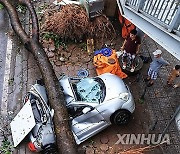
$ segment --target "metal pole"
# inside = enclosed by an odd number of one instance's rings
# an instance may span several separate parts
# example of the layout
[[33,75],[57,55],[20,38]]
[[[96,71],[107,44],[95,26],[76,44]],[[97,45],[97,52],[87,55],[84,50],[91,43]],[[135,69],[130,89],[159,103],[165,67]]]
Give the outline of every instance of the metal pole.
[[167,130],[173,121],[180,110],[180,105],[179,105],[174,114],[173,115],[173,116],[164,130],[163,129],[162,136],[164,136]]
[[139,99],[139,103],[142,103],[140,104],[144,103],[144,97],[146,93],[147,89],[147,85],[145,85],[143,93]]

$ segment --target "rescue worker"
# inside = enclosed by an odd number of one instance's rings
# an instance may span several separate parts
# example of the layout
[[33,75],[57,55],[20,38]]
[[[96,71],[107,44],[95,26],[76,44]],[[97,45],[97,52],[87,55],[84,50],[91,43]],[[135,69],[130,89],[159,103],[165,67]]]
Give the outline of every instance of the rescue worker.
[[122,38],[127,39],[127,38],[129,35],[131,30],[135,29],[136,28],[134,24],[133,24],[128,20],[121,15],[119,11],[119,21],[121,25],[122,29],[122,33],[121,31],[122,35],[121,33],[122,37]]
[[130,34],[128,38],[126,39],[125,40],[121,48],[121,49],[123,52],[122,59],[123,63],[123,67],[121,68],[126,69],[127,63],[127,58],[131,59],[130,60],[131,66],[130,72],[134,72],[135,68],[135,58],[136,56],[139,52],[140,44],[140,40],[137,35],[137,31],[134,29],[130,31]]

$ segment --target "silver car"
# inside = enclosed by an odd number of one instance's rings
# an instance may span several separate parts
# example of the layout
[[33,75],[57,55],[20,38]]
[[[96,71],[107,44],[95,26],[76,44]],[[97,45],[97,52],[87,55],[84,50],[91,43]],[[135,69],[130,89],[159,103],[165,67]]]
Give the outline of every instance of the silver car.
[[48,104],[48,99],[46,93],[46,91],[44,85],[41,81],[42,80],[38,80],[37,79],[36,84],[33,85],[30,90],[26,95],[23,100],[23,102],[24,104],[29,101],[30,101],[36,125],[35,125],[31,131],[28,136],[29,136],[30,141],[28,144],[29,149],[34,152],[40,152],[40,150],[42,154],[56,154],[56,140],[53,121],[54,110],[51,110]]
[[[135,108],[134,100],[128,87],[118,76],[108,73],[95,77],[91,78],[73,78],[65,76],[59,80],[61,87],[64,93],[66,106],[69,114],[70,120],[71,129],[75,138],[77,144],[79,144],[101,131],[112,124],[122,125],[120,124],[127,124]],[[53,114],[52,110],[49,108],[48,101],[46,93],[45,88],[42,83],[35,83],[32,87],[24,99],[24,103],[30,100],[33,112],[35,118],[36,124],[32,131],[29,134],[30,138],[30,142],[29,146],[30,150],[35,151],[43,151],[45,153],[49,151],[55,152],[55,141],[54,128],[52,120]]]
[[118,76],[108,73],[106,73],[99,76],[92,78],[75,78],[65,77],[60,80],[60,84],[64,93],[66,102],[67,109],[71,119],[71,129],[74,135],[77,144],[79,144],[101,131],[112,124],[122,125],[120,124],[127,124],[130,119],[131,113],[133,113],[135,106],[133,98],[129,89],[127,85]]

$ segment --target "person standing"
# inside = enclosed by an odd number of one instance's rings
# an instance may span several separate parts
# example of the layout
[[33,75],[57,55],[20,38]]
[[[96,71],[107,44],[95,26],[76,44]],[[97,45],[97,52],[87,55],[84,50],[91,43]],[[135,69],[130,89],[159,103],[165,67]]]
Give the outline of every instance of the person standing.
[[127,39],[127,38],[129,35],[131,30],[136,29],[136,26],[128,20],[121,15],[119,11],[119,21],[121,25],[122,30],[121,34],[122,38]]
[[180,73],[180,65],[176,65],[172,70],[169,75],[168,78],[167,83],[168,85],[172,85],[173,81],[177,78],[175,77],[179,77]]
[[134,29],[130,31],[130,35],[129,36],[124,42],[121,48],[121,50],[123,50],[122,60],[123,62],[123,67],[121,68],[126,69],[127,63],[127,58],[129,58],[131,63],[131,67],[130,72],[134,72],[135,68],[135,58],[138,53],[139,53],[140,43],[140,39],[138,38],[136,29]]
[[156,80],[158,75],[158,73],[160,69],[163,65],[168,65],[170,64],[161,57],[162,51],[158,49],[159,50],[157,50],[153,52],[154,58],[150,65],[148,72],[148,76],[145,80],[145,81],[149,81],[148,85],[146,86],[150,86],[149,87],[153,85],[154,84],[154,80]]

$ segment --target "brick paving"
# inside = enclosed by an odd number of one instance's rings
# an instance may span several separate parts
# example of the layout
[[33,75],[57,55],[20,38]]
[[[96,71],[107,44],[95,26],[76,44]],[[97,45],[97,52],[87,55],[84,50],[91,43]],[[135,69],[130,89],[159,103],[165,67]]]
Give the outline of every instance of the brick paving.
[[[143,92],[145,85],[144,78],[146,77],[149,64],[144,64],[140,77],[140,81],[136,83],[136,76],[132,76],[124,80],[130,87],[135,98],[136,104],[136,110],[131,124],[125,128],[122,129],[121,127],[112,126],[108,128],[101,133],[90,139],[84,143],[80,145],[80,149],[85,147],[87,153],[110,153],[111,149],[115,148],[117,152],[123,151],[131,148],[133,149],[135,145],[128,145],[114,146],[117,140],[117,134],[128,133],[142,133],[161,134],[166,126],[170,120],[177,107],[179,103],[180,89],[174,89],[166,85],[167,76],[169,71],[174,67],[174,65],[180,63],[177,59],[172,56],[160,46],[147,36],[143,41],[141,48],[141,54],[146,56],[151,55],[152,57],[152,52],[160,48],[163,52],[163,57],[169,61],[170,66],[162,68],[159,74],[158,78],[153,86],[148,88],[145,96],[145,100],[144,104],[139,104],[138,100]],[[179,133],[176,127],[175,123],[172,123],[167,132],[170,136],[171,144],[169,145],[161,145],[156,149],[151,151],[150,153],[165,153],[163,154],[175,153],[173,154],[179,153]],[[64,73],[70,76],[77,74],[77,71],[80,67],[70,65],[62,66],[68,69],[64,69]],[[92,63],[82,63],[81,67],[87,69],[90,73],[89,77],[90,76],[96,76],[95,68]],[[113,42],[119,46],[115,46],[116,50],[118,50],[120,46],[118,45],[122,43],[122,39],[120,42]],[[150,130],[151,127],[154,127],[154,130]],[[180,80],[178,79],[175,81],[177,82]],[[157,122],[155,126],[152,125]],[[143,118],[140,116],[146,116]],[[140,148],[137,145],[136,148]],[[130,128],[132,125],[133,129]],[[55,70],[58,68],[56,66]],[[137,112],[142,112],[141,114]],[[98,145],[93,145],[96,143]]]
[[[157,49],[161,49],[163,51],[163,55],[162,55],[170,64],[171,65],[167,67],[163,67],[160,71],[158,79],[152,87],[148,88],[147,93],[145,97],[146,98],[147,108],[149,112],[151,121],[156,121],[157,119],[157,124],[153,132],[156,133],[162,133],[165,127],[168,123],[172,117],[173,113],[175,112],[177,108],[180,103],[180,90],[179,88],[175,89],[166,85],[167,77],[171,69],[176,65],[180,63],[180,61],[179,60],[175,58],[160,46],[147,36],[144,43],[145,45],[145,51],[149,52],[151,55],[153,51]],[[170,135],[171,144],[167,146],[162,146],[162,149],[163,153],[179,153],[180,151],[180,135],[175,124],[175,122],[173,122],[166,133]],[[146,66],[145,65],[142,71],[144,77],[147,70]],[[180,81],[179,77],[175,82],[180,82]]]

